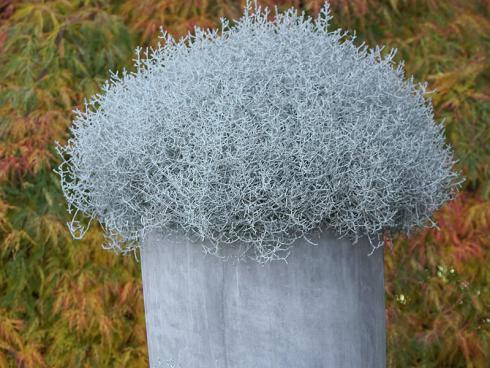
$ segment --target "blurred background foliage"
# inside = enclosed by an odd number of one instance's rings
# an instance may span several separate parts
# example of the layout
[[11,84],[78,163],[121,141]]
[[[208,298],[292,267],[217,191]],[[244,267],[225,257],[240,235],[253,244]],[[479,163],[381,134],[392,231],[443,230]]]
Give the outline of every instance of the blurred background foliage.
[[[0,367],[147,367],[144,313],[139,265],[133,257],[116,256],[99,248],[103,241],[100,231],[95,225],[83,241],[72,241],[65,226],[68,218],[56,175],[51,171],[58,161],[53,149],[53,140],[66,141],[73,108],[82,106],[84,98],[93,95],[112,70],[131,69],[135,46],[156,44],[161,25],[175,36],[181,36],[197,25],[204,27],[218,26],[220,16],[238,18],[244,3],[236,0],[62,0],[40,1],[0,0]],[[331,0],[334,17],[332,26],[356,31],[358,42],[365,41],[370,45],[382,44],[398,49],[398,60],[405,59],[407,74],[429,82],[437,119],[445,121],[448,140],[454,147],[459,169],[468,178],[460,196],[435,215],[441,229],[428,229],[395,240],[392,247],[385,247],[387,320],[388,324],[388,367],[490,367],[490,0]],[[283,9],[294,5],[315,16],[323,4],[322,0],[271,1],[259,3]]]

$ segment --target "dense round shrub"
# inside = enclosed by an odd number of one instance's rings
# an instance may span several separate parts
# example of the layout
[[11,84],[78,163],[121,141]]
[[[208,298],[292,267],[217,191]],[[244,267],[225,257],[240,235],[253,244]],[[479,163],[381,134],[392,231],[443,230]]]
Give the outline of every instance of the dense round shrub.
[[315,20],[292,9],[272,16],[267,9],[248,6],[240,19],[232,24],[223,19],[221,30],[197,30],[178,41],[163,32],[161,46],[143,53],[137,49],[135,72],[112,75],[100,93],[87,102],[85,111],[77,111],[68,144],[57,147],[64,160],[58,169],[64,193],[74,216],[69,228],[75,237],[81,237],[85,229],[77,220],[79,210],[104,227],[108,240],[107,247],[123,252],[134,250],[150,230],[182,233],[192,238],[206,240],[208,252],[219,254],[225,244],[245,244],[248,255],[260,262],[284,258],[292,242],[318,229],[332,228],[338,235],[353,238],[368,235],[376,248],[381,233],[405,231],[427,224],[432,213],[453,196],[458,185],[458,175],[452,171],[453,162],[451,150],[445,143],[443,125],[435,123],[430,99],[425,99],[426,87],[404,77],[403,65],[394,63],[394,51],[383,54],[382,49],[354,44],[354,38],[341,30],[329,31],[329,12],[327,4]]

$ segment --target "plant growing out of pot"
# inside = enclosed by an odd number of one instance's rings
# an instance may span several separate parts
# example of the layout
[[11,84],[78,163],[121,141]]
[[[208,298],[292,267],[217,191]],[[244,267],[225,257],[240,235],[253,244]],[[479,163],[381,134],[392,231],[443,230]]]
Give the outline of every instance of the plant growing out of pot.
[[435,122],[430,99],[426,99],[426,85],[404,77],[403,63],[394,64],[395,52],[356,44],[354,37],[341,30],[330,30],[328,3],[314,19],[292,9],[274,14],[248,2],[242,17],[232,23],[223,18],[220,30],[199,30],[177,41],[163,31],[158,48],[138,51],[134,71],[113,74],[100,93],[87,101],[84,111],[77,111],[68,143],[57,148],[63,159],[58,171],[72,217],[69,228],[75,238],[81,238],[86,230],[78,215],[100,222],[108,239],[105,247],[121,253],[141,251],[145,306],[151,366],[212,367],[380,367],[385,365],[385,335],[382,249],[384,236],[432,224],[431,215],[456,193],[461,180],[455,171],[451,149],[445,143],[443,125]]

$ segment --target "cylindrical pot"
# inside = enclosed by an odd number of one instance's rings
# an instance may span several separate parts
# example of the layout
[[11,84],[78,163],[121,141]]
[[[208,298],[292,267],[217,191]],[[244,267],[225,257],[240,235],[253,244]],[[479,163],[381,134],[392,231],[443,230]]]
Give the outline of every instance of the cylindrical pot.
[[358,368],[379,368],[385,366],[385,331],[383,265],[383,249],[377,249],[370,257],[371,247],[366,238],[355,244],[346,239],[339,240],[331,233],[323,232],[312,240],[318,245],[312,245],[303,240],[295,242],[286,263],[277,261],[263,265],[251,260],[239,262],[224,261],[212,255],[205,255],[200,245],[178,236],[166,237],[154,232],[147,237],[141,250],[141,259],[150,367],[212,368]]

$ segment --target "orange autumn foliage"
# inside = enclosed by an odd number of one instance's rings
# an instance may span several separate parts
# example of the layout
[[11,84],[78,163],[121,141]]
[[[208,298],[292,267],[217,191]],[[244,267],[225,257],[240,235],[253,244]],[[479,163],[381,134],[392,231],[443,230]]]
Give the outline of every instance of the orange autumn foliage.
[[[139,265],[132,257],[120,257],[99,248],[103,241],[100,231],[94,227],[83,241],[72,241],[65,226],[68,217],[57,178],[51,169],[58,163],[53,148],[54,140],[65,141],[72,117],[72,108],[83,106],[83,99],[96,93],[110,70],[119,70],[132,64],[135,45],[155,45],[160,25],[178,37],[196,25],[207,27],[219,25],[219,16],[238,17],[244,2],[228,0],[44,1],[0,0],[0,367],[148,367],[143,304]],[[487,367],[490,360],[490,235],[490,38],[490,2],[486,0],[331,0],[335,26],[356,31],[359,41],[399,48],[398,58],[406,60],[406,72],[429,82],[437,119],[445,119],[448,141],[454,146],[459,168],[467,178],[464,190],[459,197],[435,215],[440,229],[426,229],[394,241],[393,248],[385,250],[389,367]],[[267,0],[259,3],[283,9],[293,5],[315,15],[320,10],[323,0]]]

